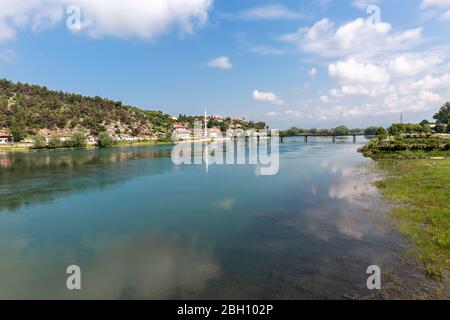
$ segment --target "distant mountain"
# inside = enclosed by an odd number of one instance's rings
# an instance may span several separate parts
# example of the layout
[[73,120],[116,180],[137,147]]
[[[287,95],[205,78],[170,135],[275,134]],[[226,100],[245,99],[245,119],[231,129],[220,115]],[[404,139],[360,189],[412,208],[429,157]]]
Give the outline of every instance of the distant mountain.
[[87,97],[81,95],[49,90],[45,87],[20,83],[16,83],[6,80],[0,80],[0,131],[12,133],[20,141],[27,136],[37,134],[44,131],[50,134],[80,131],[96,136],[101,132],[106,131],[111,134],[119,134],[135,136],[153,136],[164,137],[170,134],[174,121],[161,112],[144,110],[134,107],[124,105],[120,102],[97,97]]

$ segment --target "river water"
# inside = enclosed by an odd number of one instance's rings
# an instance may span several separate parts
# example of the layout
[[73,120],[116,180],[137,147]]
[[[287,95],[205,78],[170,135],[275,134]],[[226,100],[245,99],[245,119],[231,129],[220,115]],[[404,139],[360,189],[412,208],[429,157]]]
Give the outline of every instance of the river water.
[[[334,145],[328,138],[313,138],[306,145],[302,138],[287,138],[280,147],[279,174],[268,176],[259,175],[255,165],[211,165],[206,169],[204,165],[175,165],[171,159],[172,146],[115,148],[96,150],[72,150],[21,152],[4,152],[0,154],[0,298],[79,299],[340,299],[370,296],[366,284],[368,267],[375,264],[390,273],[402,270],[401,257],[406,244],[388,225],[386,215],[387,209],[374,185],[373,162],[356,151],[366,140],[360,137],[355,145],[350,137],[338,139]],[[81,290],[69,291],[66,286],[66,268],[75,264],[81,268]]]

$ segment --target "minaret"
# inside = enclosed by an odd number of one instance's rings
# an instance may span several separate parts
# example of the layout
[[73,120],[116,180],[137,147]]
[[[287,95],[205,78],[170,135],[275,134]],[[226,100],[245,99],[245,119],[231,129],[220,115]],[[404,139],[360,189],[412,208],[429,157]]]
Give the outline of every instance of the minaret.
[[208,125],[207,118],[207,111],[205,107],[204,122],[204,137],[208,136],[207,135],[207,123]]
[[401,113],[400,118],[400,124],[403,125],[403,113]]

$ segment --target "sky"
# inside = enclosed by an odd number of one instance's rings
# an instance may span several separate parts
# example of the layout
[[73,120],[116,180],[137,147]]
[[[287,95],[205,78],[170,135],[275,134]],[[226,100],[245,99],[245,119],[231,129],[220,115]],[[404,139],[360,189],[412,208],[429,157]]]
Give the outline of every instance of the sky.
[[242,116],[257,121],[265,121],[273,128],[283,129],[293,126],[308,128],[326,128],[344,124],[350,127],[385,126],[399,121],[402,112],[404,121],[419,122],[423,119],[430,120],[442,104],[450,99],[450,0],[244,0],[0,0],[0,78],[42,85],[52,89],[108,98],[146,109],[160,110],[168,114],[203,114],[205,108],[212,114],[223,116]]

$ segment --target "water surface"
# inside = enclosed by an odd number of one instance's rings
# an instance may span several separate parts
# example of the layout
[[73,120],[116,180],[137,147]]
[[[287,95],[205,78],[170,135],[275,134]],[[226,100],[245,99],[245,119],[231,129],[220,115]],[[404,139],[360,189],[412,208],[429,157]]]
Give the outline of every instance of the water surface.
[[[73,150],[0,153],[0,298],[125,299],[313,299],[345,298],[370,294],[366,287],[366,267],[376,264],[399,270],[399,257],[404,242],[386,225],[386,210],[373,183],[373,175],[365,168],[372,165],[371,160],[363,158],[356,150],[366,141],[362,138],[355,144],[345,137],[332,144],[331,139],[313,138],[306,145],[301,138],[288,138],[280,148],[280,172],[274,176],[260,176],[253,165],[212,165],[206,171],[204,166],[175,166],[170,159],[172,146],[116,148],[99,150]],[[82,290],[75,292],[66,290],[66,267],[75,264],[82,269]]]

